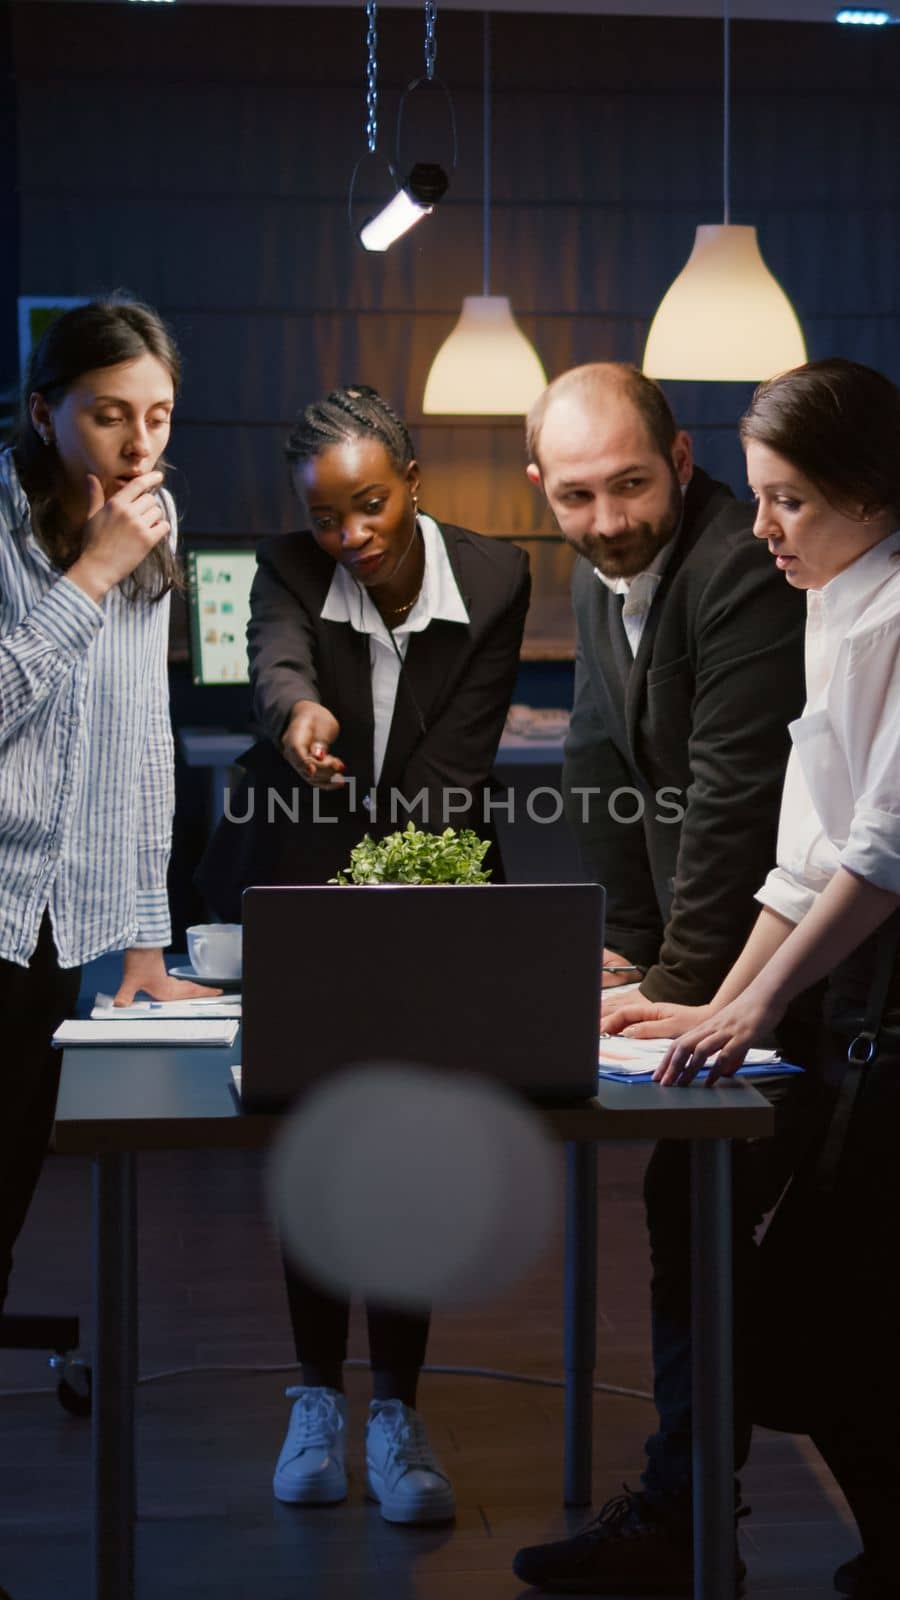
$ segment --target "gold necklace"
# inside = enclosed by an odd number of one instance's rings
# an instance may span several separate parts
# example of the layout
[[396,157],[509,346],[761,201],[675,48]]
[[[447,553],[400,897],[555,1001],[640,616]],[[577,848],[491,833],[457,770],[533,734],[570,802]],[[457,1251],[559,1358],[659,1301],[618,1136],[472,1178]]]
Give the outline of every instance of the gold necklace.
[[421,585],[410,601],[402,605],[394,606],[386,608],[390,615],[395,616],[402,616],[409,612],[415,604],[418,599],[421,592]]

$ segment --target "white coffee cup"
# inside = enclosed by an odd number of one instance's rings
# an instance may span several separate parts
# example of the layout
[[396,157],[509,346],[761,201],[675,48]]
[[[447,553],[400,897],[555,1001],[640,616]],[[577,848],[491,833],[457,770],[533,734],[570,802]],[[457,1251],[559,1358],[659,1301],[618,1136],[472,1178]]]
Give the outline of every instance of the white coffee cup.
[[240,924],[224,923],[204,924],[187,928],[188,951],[191,965],[199,976],[209,979],[235,979],[241,976],[242,950],[242,929]]

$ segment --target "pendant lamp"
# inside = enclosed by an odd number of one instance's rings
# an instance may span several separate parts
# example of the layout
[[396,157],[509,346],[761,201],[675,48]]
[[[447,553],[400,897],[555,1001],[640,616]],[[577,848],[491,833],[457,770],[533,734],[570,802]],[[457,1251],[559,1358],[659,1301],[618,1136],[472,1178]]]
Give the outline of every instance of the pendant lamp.
[[[374,216],[369,217],[358,230],[353,227],[353,197],[360,169],[366,160],[377,157],[377,0],[367,0],[366,140],[367,151],[357,162],[352,172],[348,202],[348,220],[364,250],[382,253],[433,210],[447,189],[449,180],[441,167],[433,162],[416,162],[403,183],[398,182],[394,165],[386,161],[396,191]],[[411,91],[423,84],[434,82],[436,12],[434,0],[425,0],[425,78],[416,80],[405,92],[400,106]],[[451,106],[451,119],[454,129],[454,166],[455,162],[455,125]]]
[[490,71],[490,16],[483,14],[484,72],[483,109],[483,294],[464,297],[460,319],[433,359],[425,387],[422,411],[427,414],[468,415],[525,415],[548,382],[538,355],[516,323],[508,297],[490,294],[490,189],[491,167]]
[[643,372],[657,379],[696,381],[757,382],[808,360],[803,332],[791,303],[761,256],[755,227],[730,223],[730,20],[725,0],[723,66],[723,223],[697,226],[692,254],[659,305],[649,331],[643,359]]

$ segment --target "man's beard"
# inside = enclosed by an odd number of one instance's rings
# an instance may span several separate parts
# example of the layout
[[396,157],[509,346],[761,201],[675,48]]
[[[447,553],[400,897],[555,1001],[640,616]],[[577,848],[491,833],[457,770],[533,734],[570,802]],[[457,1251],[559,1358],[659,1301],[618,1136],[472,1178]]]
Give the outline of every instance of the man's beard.
[[649,567],[656,555],[670,540],[678,527],[682,515],[683,503],[681,489],[673,473],[672,492],[666,513],[654,523],[642,522],[620,535],[612,537],[590,534],[573,541],[577,549],[607,578],[632,578]]

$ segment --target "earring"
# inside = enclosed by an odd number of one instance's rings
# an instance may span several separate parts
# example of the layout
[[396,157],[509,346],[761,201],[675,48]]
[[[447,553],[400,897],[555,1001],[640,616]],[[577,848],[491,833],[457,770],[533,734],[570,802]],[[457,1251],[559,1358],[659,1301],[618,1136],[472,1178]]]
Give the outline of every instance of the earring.
[[43,444],[47,447],[51,446],[53,442],[53,436],[48,432],[43,432],[41,436]]

